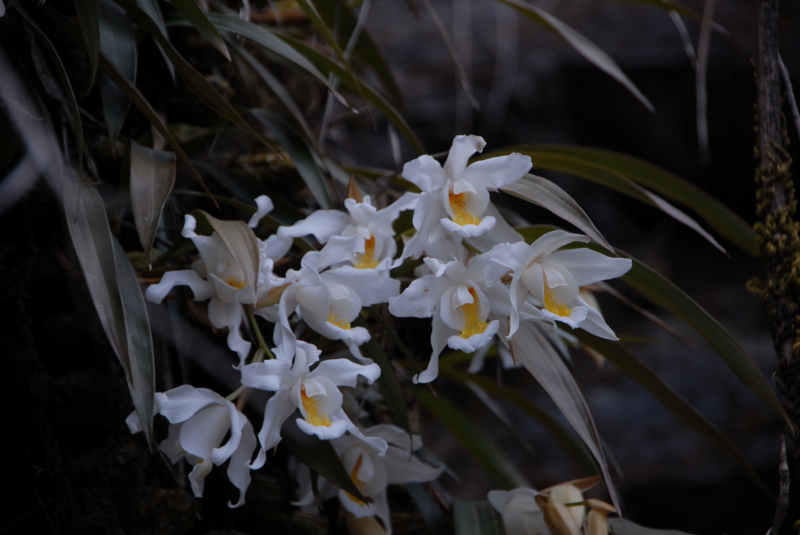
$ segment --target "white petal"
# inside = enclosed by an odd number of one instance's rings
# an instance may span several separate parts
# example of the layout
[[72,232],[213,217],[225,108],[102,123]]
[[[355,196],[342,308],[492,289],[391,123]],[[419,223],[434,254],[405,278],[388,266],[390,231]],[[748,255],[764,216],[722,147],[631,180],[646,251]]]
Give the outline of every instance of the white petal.
[[180,432],[180,445],[186,453],[193,455],[211,463],[212,450],[219,445],[230,427],[230,419],[226,407],[222,404],[215,404],[205,408],[183,423]]
[[399,215],[401,211],[410,210],[414,209],[419,199],[420,195],[416,193],[406,192],[398,199],[385,208],[379,211],[373,216],[372,221],[374,228],[383,234],[393,236],[394,232],[392,228],[392,224]]
[[419,318],[432,316],[434,308],[439,305],[442,296],[445,291],[453,286],[453,282],[447,279],[435,277],[433,274],[413,281],[403,293],[389,300],[389,312],[396,317],[415,317]]
[[249,227],[253,228],[257,227],[259,220],[273,210],[274,206],[270,198],[264,194],[254,199],[257,206],[257,210],[248,223]]
[[401,484],[413,482],[428,482],[437,479],[443,470],[443,467],[434,467],[424,463],[414,456],[409,456],[408,453],[398,448],[389,448],[385,457],[384,464],[386,468],[387,480],[388,484]]
[[460,225],[447,218],[443,218],[439,221],[443,227],[450,232],[455,233],[464,238],[469,238],[481,236],[495,226],[497,220],[493,217],[489,216],[482,219],[478,225],[470,224],[464,225]]
[[620,277],[631,269],[632,263],[631,259],[612,258],[588,249],[574,249],[572,250],[557,251],[551,254],[545,261],[549,264],[556,264],[562,266],[574,277],[577,285],[582,286],[605,280]]
[[131,434],[134,434],[142,431],[142,426],[137,412],[133,411],[126,419],[125,421],[128,427]]
[[441,352],[447,344],[448,337],[458,332],[449,328],[441,319],[439,313],[434,313],[432,324],[431,344],[433,349],[427,369],[412,378],[414,383],[427,383],[433,381],[438,375],[438,359]]
[[380,368],[377,364],[373,364],[365,366],[357,364],[345,359],[334,359],[321,362],[316,369],[309,374],[308,378],[323,376],[331,380],[335,385],[342,386],[357,387],[358,376],[364,376],[371,385],[380,375]]
[[257,363],[249,364],[243,367],[241,371],[241,381],[242,385],[249,387],[267,391],[277,391],[283,388],[291,388],[298,379],[292,374],[290,362],[275,359]]
[[292,238],[286,237],[282,237],[277,234],[273,234],[261,243],[260,252],[266,256],[266,257],[275,261],[285,256],[291,247],[293,242]]
[[411,435],[411,439],[409,442],[409,433],[406,431],[394,425],[388,424],[378,424],[370,427],[366,431],[367,435],[382,438],[388,443],[408,453],[414,451],[422,447],[422,438],[418,435]]
[[183,385],[162,394],[159,412],[164,416],[172,423],[178,423],[183,422],[190,418],[197,412],[211,404],[215,404],[219,403],[224,399],[218,394],[208,389],[202,388],[196,388],[190,385]]
[[459,135],[454,139],[446,161],[444,165],[444,169],[447,177],[451,179],[460,178],[467,165],[469,158],[477,152],[481,152],[485,146],[485,142],[482,137],[471,135],[467,136],[463,135]]
[[393,531],[391,521],[390,510],[385,488],[383,491],[378,493],[373,497],[376,514],[383,523],[386,535],[392,535]]
[[321,251],[319,260],[318,269],[322,270],[332,265],[340,262],[351,261],[355,254],[363,254],[365,251],[365,239],[358,235],[354,235],[349,237],[331,236]]
[[246,492],[251,480],[250,471],[250,463],[253,452],[257,444],[256,438],[251,424],[248,420],[242,429],[240,441],[238,447],[232,456],[228,466],[227,473],[228,477],[232,484],[240,490],[239,498],[236,504],[228,503],[228,507],[235,508],[244,504]]
[[238,411],[233,403],[224,399],[224,406],[228,412],[230,435],[227,442],[225,444],[214,449],[211,456],[213,463],[218,466],[230,458],[239,446],[242,436],[242,429],[246,423],[249,423],[247,419],[242,413]]
[[375,270],[367,269],[358,269],[352,266],[343,266],[326,272],[320,275],[325,282],[334,282],[349,287],[359,297],[362,306],[370,306],[380,303],[385,303],[400,293],[400,281],[382,275]]
[[524,243],[503,244],[495,245],[486,255],[490,261],[484,264],[484,276],[487,283],[491,280],[497,280],[509,271],[517,271],[526,267],[522,264],[524,255],[528,252],[529,246]]
[[552,253],[563,246],[577,241],[587,243],[591,240],[587,236],[569,233],[562,230],[555,230],[545,234],[531,244],[528,254],[530,259],[529,262],[542,258]]
[[214,288],[212,284],[204,280],[193,270],[181,270],[177,271],[170,271],[164,274],[161,280],[158,284],[148,286],[145,296],[148,301],[158,304],[166,297],[174,286],[189,286],[194,295],[194,299],[198,301],[202,301],[211,297],[214,293]]
[[388,445],[382,437],[368,436],[364,435],[359,428],[352,423],[342,410],[339,414],[339,417],[348,421],[350,426],[347,431],[354,436],[381,456],[385,455],[388,448]]
[[182,423],[180,424],[169,424],[168,429],[168,437],[158,445],[159,450],[163,452],[170,460],[172,464],[176,464],[181,459],[182,459],[185,453],[180,446],[180,428],[182,427]]
[[328,317],[331,307],[329,289],[323,284],[316,286],[308,286],[298,289],[296,293],[295,298],[300,306],[303,317],[307,319],[309,315],[313,315],[325,321]]
[[424,155],[416,159],[406,163],[403,168],[402,177],[415,185],[423,192],[430,192],[435,191],[444,187],[446,178],[445,173],[440,164],[435,159],[428,155]]
[[375,516],[376,512],[374,503],[365,503],[351,497],[343,490],[339,488],[337,495],[343,508],[352,514],[357,518],[362,518]]
[[350,221],[350,217],[347,213],[331,210],[317,210],[308,217],[298,222],[291,226],[283,226],[278,229],[278,235],[282,237],[290,237],[295,238],[310,235],[314,235],[315,239],[321,244],[325,244],[331,236],[340,234],[345,227]]
[[191,487],[195,497],[202,497],[202,494],[204,486],[204,479],[210,472],[213,466],[213,465],[210,459],[204,458],[202,462],[196,465],[190,473],[188,477],[190,482]]
[[475,334],[466,339],[456,335],[448,337],[447,345],[453,349],[462,351],[466,353],[471,353],[491,343],[492,339],[499,329],[499,322],[494,319],[486,328],[483,333]]
[[230,285],[213,273],[209,273],[209,281],[213,283],[216,296],[218,299],[226,303],[231,303],[237,301],[237,296],[240,291],[245,291],[246,295],[248,293],[243,286],[242,290]]
[[[594,335],[604,339],[613,340],[618,340],[618,338],[610,327],[608,326],[603,317],[597,310],[587,305],[585,305],[588,310],[587,316],[580,325],[580,328]],[[579,298],[575,301],[584,304],[586,303]]]
[[279,390],[267,403],[264,414],[264,421],[258,437],[261,448],[256,459],[251,465],[251,469],[258,469],[262,467],[266,460],[266,452],[275,447],[281,441],[280,432],[281,426],[288,417],[295,411],[296,407],[290,398],[290,390]]
[[338,438],[345,434],[347,430],[347,422],[340,420],[333,421],[330,426],[316,426],[309,423],[306,420],[297,418],[296,423],[300,430],[309,435],[315,435],[321,440],[330,440]]
[[479,181],[487,188],[495,190],[514,182],[522,177],[531,169],[532,165],[531,158],[517,153],[488,159],[476,162],[467,167],[463,175],[470,178],[475,178]]

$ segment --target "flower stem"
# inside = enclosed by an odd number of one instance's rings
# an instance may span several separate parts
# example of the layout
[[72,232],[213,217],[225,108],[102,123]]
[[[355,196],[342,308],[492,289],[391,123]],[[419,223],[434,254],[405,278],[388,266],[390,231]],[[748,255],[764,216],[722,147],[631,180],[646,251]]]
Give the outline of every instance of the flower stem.
[[275,359],[275,357],[270,350],[267,345],[265,341],[258,325],[252,307],[245,307],[251,324],[255,333],[257,339],[260,347],[264,352],[265,356],[271,359]]
[[233,401],[237,399],[237,398],[248,388],[244,386],[240,386],[239,388],[230,394],[225,398],[228,401]]

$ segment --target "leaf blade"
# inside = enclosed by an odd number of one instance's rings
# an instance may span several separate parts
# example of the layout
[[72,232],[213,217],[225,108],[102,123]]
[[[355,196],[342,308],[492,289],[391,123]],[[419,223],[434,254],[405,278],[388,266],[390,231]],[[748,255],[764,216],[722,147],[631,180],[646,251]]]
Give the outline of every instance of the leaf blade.
[[[109,0],[98,0],[98,9],[100,36],[100,49],[111,62],[118,66],[128,79],[135,83],[137,70],[137,52],[133,25],[126,15],[124,10]],[[99,80],[103,110],[111,144],[112,154],[116,152],[116,140],[125,120],[131,101],[125,95],[102,71],[99,76]]]
[[76,12],[91,66],[91,77],[90,88],[93,84],[97,73],[100,47],[100,34],[98,8],[95,0],[75,0],[75,4]]
[[222,37],[216,27],[210,21],[206,15],[200,8],[198,4],[195,0],[171,0],[172,5],[174,5],[194,28],[200,33],[229,61],[231,61],[230,54]]
[[455,498],[453,501],[453,517],[456,535],[505,535],[505,530],[503,520],[500,515],[488,501],[483,501],[471,502]]

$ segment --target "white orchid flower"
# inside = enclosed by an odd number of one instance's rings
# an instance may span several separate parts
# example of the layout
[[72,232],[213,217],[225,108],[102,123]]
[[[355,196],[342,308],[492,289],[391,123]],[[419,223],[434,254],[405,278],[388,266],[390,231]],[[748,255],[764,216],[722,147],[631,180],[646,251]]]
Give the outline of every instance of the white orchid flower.
[[445,263],[432,258],[425,258],[424,262],[432,273],[414,280],[402,294],[389,300],[389,310],[395,317],[432,317],[433,325],[431,337],[432,355],[427,369],[414,378],[414,382],[428,383],[438,376],[438,358],[445,345],[469,353],[473,352],[489,344],[499,329],[499,320],[489,318],[490,313],[506,317],[510,312],[507,289],[503,284],[486,285],[484,281],[485,264],[489,259],[484,255],[479,255],[469,260],[469,268],[460,259]]
[[[422,447],[421,438],[415,435],[410,438],[407,432],[393,425],[381,424],[363,430],[364,436],[383,439],[389,446],[384,456],[380,456],[360,438],[348,435],[332,442],[345,468],[363,496],[372,499],[372,503],[365,503],[321,478],[317,484],[321,499],[330,498],[337,495],[342,506],[357,518],[377,516],[382,522],[387,535],[391,535],[392,531],[389,506],[386,494],[387,485],[432,481],[439,477],[444,468],[427,465],[410,453]],[[304,507],[312,506],[314,500],[309,471],[304,465],[297,473],[303,490],[300,499],[293,504]]]
[[[155,410],[170,421],[168,438],[158,446],[174,465],[183,457],[194,467],[189,475],[192,491],[197,498],[202,496],[204,480],[214,465],[218,466],[230,459],[227,470],[228,479],[241,491],[236,505],[229,502],[229,507],[238,507],[244,503],[245,494],[250,482],[250,461],[257,442],[252,426],[246,417],[230,402],[211,390],[184,385],[164,393],[155,393]],[[137,414],[134,410],[125,421],[133,434],[143,429]],[[228,441],[222,446],[222,440],[229,434]]]
[[392,225],[402,211],[413,209],[420,195],[413,193],[406,193],[386,208],[379,210],[373,207],[369,196],[364,196],[362,203],[348,197],[344,204],[348,212],[318,210],[307,218],[298,222],[294,225],[280,228],[277,235],[284,237],[300,237],[312,234],[321,244],[325,244],[320,262],[320,270],[328,266],[349,265],[356,269],[379,269],[386,273],[396,252],[395,234]]
[[[252,295],[245,282],[243,272],[218,234],[214,232],[209,236],[201,236],[195,233],[196,221],[192,215],[186,215],[182,235],[192,240],[199,251],[201,259],[193,263],[191,270],[168,271],[159,283],[148,287],[145,293],[147,300],[159,304],[174,286],[189,286],[193,292],[195,300],[202,301],[210,298],[208,313],[212,325],[219,329],[228,328],[228,347],[239,355],[241,367],[249,352],[251,344],[241,336],[240,327],[245,314],[241,304],[252,304]],[[259,248],[259,268],[256,292],[256,300],[265,298],[270,288],[280,285],[283,281],[272,273],[273,263],[285,255],[291,246],[291,239],[273,235],[265,241],[257,240]],[[268,197],[262,196],[256,199],[259,209],[248,224],[253,228],[261,217],[271,209],[272,204]],[[278,318],[274,307],[270,309],[257,309],[258,313],[273,321]]]
[[521,178],[532,166],[530,157],[515,153],[505,156],[488,159],[467,165],[469,158],[476,152],[482,151],[486,142],[479,136],[462,136],[455,137],[444,167],[429,155],[425,155],[405,164],[403,171],[403,177],[417,186],[422,191],[415,208],[413,223],[417,233],[406,245],[401,258],[419,255],[425,250],[437,226],[442,225],[447,231],[455,233],[464,238],[481,236],[498,224],[503,224],[502,217],[490,208],[489,191],[494,191]]
[[489,502],[502,517],[505,529],[506,535],[552,535],[547,526],[542,512],[536,501],[537,491],[529,488],[518,488],[510,491],[495,490],[489,492],[487,498]]
[[[495,246],[488,255],[492,262],[486,263],[486,281],[498,280],[510,271],[512,276],[510,287],[511,309],[509,339],[515,334],[521,320],[530,319],[548,322],[555,326],[556,320],[565,323],[572,328],[581,328],[601,338],[616,340],[616,336],[596,309],[588,305],[579,295],[581,286],[618,277],[630,270],[632,264],[630,259],[612,258],[585,248],[566,250],[557,249],[574,242],[589,243],[589,237],[556,230],[543,235],[529,246],[523,243],[506,244]],[[532,314],[530,305],[537,308]]]
[[301,270],[288,270],[285,280],[291,285],[283,292],[279,305],[279,322],[275,331],[275,341],[287,355],[291,356],[294,346],[294,337],[289,322],[289,317],[296,309],[304,321],[315,331],[331,340],[341,340],[347,345],[354,356],[366,363],[357,347],[371,338],[368,330],[362,327],[352,327],[351,323],[357,318],[363,306],[388,302],[390,298],[399,294],[400,281],[382,276],[374,270],[361,270],[350,267],[337,268],[320,273],[319,263],[322,258],[320,252],[308,252],[301,259]]
[[[320,351],[313,345],[298,340],[292,357],[283,352],[279,346],[275,351],[276,359],[247,365],[242,370],[242,384],[248,387],[277,392],[266,404],[263,426],[258,435],[261,449],[253,466],[254,470],[264,465],[267,452],[281,441],[280,430],[283,422],[298,408],[303,417],[296,420],[298,427],[305,433],[327,440],[341,437],[347,430],[360,437],[360,432],[342,409],[343,396],[337,387],[342,386],[356,387],[358,376],[364,376],[371,385],[380,375],[380,369],[377,364],[361,365],[345,359],[336,359],[320,362],[314,370],[310,371],[311,366],[319,361]],[[381,439],[372,439],[369,444],[378,452],[385,451],[386,445]]]

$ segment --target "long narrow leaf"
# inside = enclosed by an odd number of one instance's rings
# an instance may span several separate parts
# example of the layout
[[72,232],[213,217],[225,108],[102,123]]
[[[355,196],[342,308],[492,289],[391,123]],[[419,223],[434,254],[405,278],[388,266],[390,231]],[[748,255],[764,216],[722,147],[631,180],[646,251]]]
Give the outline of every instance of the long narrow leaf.
[[[405,137],[417,155],[427,154],[423,146],[401,114],[389,103],[361,79],[360,86],[366,98],[380,110],[387,118]],[[346,70],[311,46],[304,42],[287,35],[281,34],[281,38],[302,53],[320,69],[324,72],[333,74],[341,80],[343,85],[352,91],[356,91],[356,87],[351,84]]]
[[[115,4],[110,0],[97,0],[97,6],[100,29],[100,48],[107,58],[123,72],[128,79],[135,83],[137,68],[137,53],[135,37],[133,26],[123,9]],[[105,74],[101,72],[99,80],[104,116],[109,135],[112,152],[116,153],[116,142],[120,131],[124,123],[131,101]]]
[[502,518],[488,501],[469,502],[457,498],[453,500],[453,517],[456,535],[505,535],[504,523]]
[[614,250],[597,229],[579,205],[563,190],[552,182],[536,175],[528,174],[524,177],[500,190],[549,210],[556,215],[574,225],[595,241],[610,251]]
[[10,4],[15,8],[30,26],[34,33],[41,42],[52,61],[57,71],[72,117],[72,121],[76,136],[78,157],[78,172],[83,173],[83,157],[84,141],[82,123],[79,110],[73,89],[66,71],[56,50],[52,43],[42,31],[32,18],[21,6],[17,0],[10,0]]
[[230,54],[221,35],[215,26],[211,23],[206,15],[200,8],[196,0],[171,0],[171,2],[181,13],[194,28],[199,32],[229,61],[231,61]]
[[475,458],[497,486],[504,489],[511,489],[523,486],[530,486],[527,481],[495,443],[449,402],[441,397],[436,397],[426,392],[419,392],[418,400],[425,408],[431,414],[444,425]]
[[616,152],[578,146],[556,145],[521,145],[504,148],[503,152],[520,152],[531,157],[534,168],[564,172],[594,181],[646,202],[638,192],[619,182],[618,177],[622,176],[667,198],[687,206],[696,212],[710,227],[749,254],[755,254],[755,235],[751,226],[723,204],[692,184],[672,173],[642,160]]
[[733,444],[712,424],[708,421],[677,393],[664,383],[654,371],[618,343],[593,336],[578,328],[571,333],[583,344],[598,352],[646,390],[668,411],[679,421],[715,446],[745,472],[750,479],[769,496],[774,499],[774,495]]
[[[165,24],[163,16],[157,0],[136,0],[137,5],[154,21],[158,28],[165,38],[168,38]],[[160,44],[156,40],[156,44],[165,62],[171,77],[174,83],[176,78],[174,65],[173,65],[165,51]]]
[[101,52],[100,67],[103,71],[146,117],[164,138],[173,150],[188,166],[191,173],[216,205],[216,201],[199,173],[183,150],[166,127],[150,104],[128,77]]
[[131,0],[113,0],[129,13],[162,47],[167,55],[192,91],[211,108],[218,112],[242,130],[251,134],[265,145],[270,148],[269,143],[265,140],[246,123],[238,113],[216,90],[213,86],[182,57],[167,39],[153,20]]
[[430,532],[437,535],[453,535],[453,527],[446,519],[438,503],[428,491],[422,483],[407,483],[403,486],[411,497],[424,519]]
[[275,137],[292,160],[292,162],[316,201],[324,209],[328,209],[332,206],[325,178],[320,171],[316,163],[317,160],[311,150],[295,132],[285,123],[281,117],[272,112],[253,108],[250,113],[263,124]]
[[100,47],[100,34],[98,8],[95,0],[75,0],[75,7],[77,16],[90,62],[91,70],[91,81],[89,85],[93,85],[97,73]]
[[614,507],[619,512],[620,508],[616,490],[610,476],[600,440],[589,408],[576,382],[561,358],[535,324],[527,322],[522,324],[511,342],[511,348],[516,358],[533,376],[545,390],[584,442],[599,465]]
[[559,35],[578,52],[597,67],[614,78],[624,86],[643,104],[652,112],[656,112],[649,101],[623,72],[610,56],[581,34],[547,12],[537,7],[519,0],[499,0],[515,9]]
[[151,248],[157,231],[165,203],[174,185],[176,172],[176,157],[173,152],[159,151],[143,147],[130,140],[130,189],[132,209],[136,228],[142,246],[147,256],[150,267],[152,268]]

